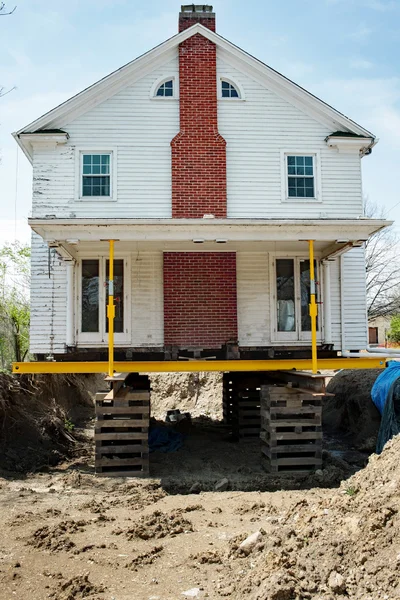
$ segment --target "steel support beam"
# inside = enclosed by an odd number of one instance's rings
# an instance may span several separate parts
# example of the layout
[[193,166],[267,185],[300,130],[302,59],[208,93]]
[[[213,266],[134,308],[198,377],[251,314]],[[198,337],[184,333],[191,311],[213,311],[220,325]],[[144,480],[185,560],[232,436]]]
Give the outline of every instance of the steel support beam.
[[[133,372],[140,373],[163,372],[232,372],[293,370],[312,371],[312,359],[278,359],[276,360],[205,360],[183,361],[115,361],[114,370],[119,373]],[[107,373],[109,365],[108,361],[84,362],[60,362],[21,362],[13,363],[13,373],[27,374],[40,373],[54,374],[61,373]],[[391,357],[382,355],[382,358],[344,358],[318,359],[318,367],[321,370],[386,368],[386,361]]]

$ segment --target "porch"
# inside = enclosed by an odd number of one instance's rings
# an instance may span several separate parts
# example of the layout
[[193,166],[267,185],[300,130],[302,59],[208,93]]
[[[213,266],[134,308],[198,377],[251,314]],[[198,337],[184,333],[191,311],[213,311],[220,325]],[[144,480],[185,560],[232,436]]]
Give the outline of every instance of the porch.
[[[359,219],[355,220],[224,220],[205,218],[185,220],[130,220],[72,219],[30,220],[31,227],[62,259],[50,275],[55,278],[57,269],[65,274],[64,284],[60,283],[60,293],[65,299],[62,309],[65,318],[52,348],[33,348],[41,359],[47,352],[62,360],[101,360],[106,358],[108,342],[106,307],[108,297],[109,239],[115,239],[114,275],[115,321],[115,359],[120,360],[158,360],[186,358],[246,359],[311,358],[310,277],[309,240],[313,240],[315,257],[316,301],[319,305],[317,324],[317,341],[321,357],[336,356],[338,351],[347,349],[358,350],[366,347],[365,284],[363,245],[370,235],[388,223],[380,220]],[[220,259],[213,273],[198,268],[206,256]],[[60,320],[53,306],[48,318]],[[43,326],[33,313],[33,328]],[[228,311],[230,315],[225,329],[220,326]],[[227,282],[227,264],[231,274]],[[168,287],[168,277],[174,278]]]

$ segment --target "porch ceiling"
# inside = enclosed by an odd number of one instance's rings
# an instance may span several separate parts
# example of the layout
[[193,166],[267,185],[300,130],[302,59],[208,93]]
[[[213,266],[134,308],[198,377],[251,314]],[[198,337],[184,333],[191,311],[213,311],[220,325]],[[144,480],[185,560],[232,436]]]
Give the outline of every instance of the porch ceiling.
[[118,240],[115,251],[123,253],[141,250],[180,251],[207,251],[230,252],[238,250],[249,251],[308,252],[307,241],[312,238],[315,242],[315,250],[320,257],[332,257],[349,249],[355,245],[359,246],[375,232],[391,224],[390,221],[370,219],[338,220],[280,220],[276,219],[258,220],[183,219],[179,220],[167,219],[159,220],[135,219],[29,219],[29,225],[51,246],[62,247],[74,257],[92,252],[108,251],[108,239]]

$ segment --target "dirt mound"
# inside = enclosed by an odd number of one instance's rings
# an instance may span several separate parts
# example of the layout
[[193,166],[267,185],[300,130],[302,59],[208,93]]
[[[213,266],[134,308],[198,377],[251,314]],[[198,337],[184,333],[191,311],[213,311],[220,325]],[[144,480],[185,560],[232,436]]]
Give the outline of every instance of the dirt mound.
[[150,374],[150,378],[152,390],[151,398],[152,410],[152,415],[158,419],[163,419],[167,410],[172,409],[179,408],[181,412],[190,412],[193,418],[201,415],[205,415],[215,419],[222,418],[222,373],[188,373]]
[[2,432],[0,444],[0,470],[20,473],[30,471],[46,466],[53,466],[75,453],[85,454],[85,439],[79,432],[79,428],[85,426],[93,417],[94,411],[91,390],[99,386],[94,376],[58,375],[14,376],[2,373],[0,377],[0,428]]
[[155,546],[148,551],[137,555],[131,562],[125,565],[127,569],[128,568],[136,572],[140,567],[153,564],[157,558],[159,558],[163,550],[163,546],[161,545],[159,546]]
[[58,590],[48,595],[55,600],[80,600],[88,598],[103,598],[103,595],[99,596],[99,595],[106,591],[103,586],[96,586],[90,582],[87,574],[73,577],[65,582],[58,584]]
[[320,600],[330,600],[337,598],[365,599],[381,597],[391,599],[400,598],[400,581],[397,575],[400,562],[400,463],[398,459],[400,452],[400,435],[388,443],[382,455],[372,455],[367,467],[342,484],[339,490],[319,499],[309,500],[305,497],[290,509],[277,523],[267,522],[262,544],[258,544],[258,552],[250,554],[254,569],[247,568],[244,564],[247,559],[235,558],[238,563],[237,571],[249,570],[249,574],[236,586],[232,598],[236,599],[248,597],[252,600],[294,600],[298,598],[314,598]]
[[143,516],[137,522],[134,527],[124,530],[120,530],[114,533],[120,534],[124,533],[130,541],[136,538],[146,540],[163,538],[169,536],[175,536],[182,533],[193,531],[193,527],[191,522],[181,516],[180,512],[167,514],[160,511],[154,511],[152,514]]
[[360,449],[373,452],[375,449],[377,436],[380,425],[380,415],[371,398],[371,390],[377,377],[382,371],[378,369],[369,369],[365,370],[343,370],[336,374],[328,385],[327,391],[336,395],[326,399],[323,410],[323,422],[326,427],[343,431],[351,435],[354,446]]
[[61,522],[54,526],[44,526],[36,530],[28,540],[28,544],[38,549],[45,550],[49,550],[53,552],[66,551],[72,550],[75,546],[75,543],[67,536],[70,534],[85,531],[84,526],[88,523],[82,520],[80,521],[67,520]]

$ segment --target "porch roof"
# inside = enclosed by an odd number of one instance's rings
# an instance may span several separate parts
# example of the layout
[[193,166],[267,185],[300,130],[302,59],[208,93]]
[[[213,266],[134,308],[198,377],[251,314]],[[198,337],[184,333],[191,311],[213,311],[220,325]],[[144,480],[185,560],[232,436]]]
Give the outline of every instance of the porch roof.
[[122,250],[146,249],[150,250],[191,251],[275,250],[280,251],[302,249],[305,243],[312,238],[315,242],[315,249],[321,258],[332,258],[354,246],[361,246],[372,234],[393,223],[391,221],[364,218],[352,219],[217,219],[210,218],[196,219],[88,219],[77,218],[71,219],[40,219],[30,218],[29,225],[51,246],[64,248],[74,258],[77,250],[102,250],[107,248],[107,240],[112,239],[118,240],[118,247]]

